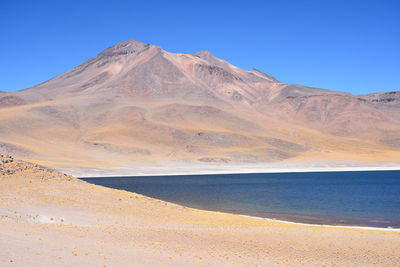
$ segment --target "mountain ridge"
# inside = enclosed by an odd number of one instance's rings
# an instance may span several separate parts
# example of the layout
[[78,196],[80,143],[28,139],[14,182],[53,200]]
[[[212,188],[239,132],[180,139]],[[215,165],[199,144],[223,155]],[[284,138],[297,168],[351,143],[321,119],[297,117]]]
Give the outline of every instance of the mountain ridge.
[[205,162],[263,162],[316,160],[400,161],[400,91],[383,92],[366,95],[353,95],[349,93],[282,83],[271,76],[258,70],[243,70],[202,50],[194,54],[170,53],[159,47],[128,39],[106,49],[73,69],[36,86],[12,93],[2,93],[0,97],[0,150],[7,152],[14,151],[17,156],[57,162],[64,160],[75,162],[76,153],[80,153],[79,162],[96,165],[100,162],[157,162],[172,161]]

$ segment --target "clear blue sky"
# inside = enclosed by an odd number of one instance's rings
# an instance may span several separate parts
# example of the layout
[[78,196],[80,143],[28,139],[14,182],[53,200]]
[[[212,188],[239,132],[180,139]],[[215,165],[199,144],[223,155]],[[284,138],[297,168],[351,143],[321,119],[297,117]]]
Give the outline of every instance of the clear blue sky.
[[283,82],[351,92],[357,94],[381,91],[400,90],[400,1],[391,0],[329,0],[221,1],[155,1],[83,1],[40,1],[1,0],[0,5],[0,91],[13,91],[33,86],[71,69],[115,43],[129,39],[133,39],[157,45],[168,51],[190,53],[205,49],[239,67],[246,69],[256,68],[274,76]]

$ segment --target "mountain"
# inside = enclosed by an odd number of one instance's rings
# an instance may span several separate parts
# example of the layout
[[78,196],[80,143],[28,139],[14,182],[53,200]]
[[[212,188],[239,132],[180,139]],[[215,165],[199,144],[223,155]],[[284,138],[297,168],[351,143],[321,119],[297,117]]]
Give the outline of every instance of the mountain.
[[236,67],[204,50],[194,54],[176,54],[165,51],[159,47],[132,40],[128,40],[107,49],[72,70],[31,88],[15,92],[0,94],[0,152],[13,154],[21,158],[34,160],[57,166],[114,166],[118,164],[150,164],[162,162],[207,162],[230,163],[329,161],[400,162],[400,91],[359,95],[283,83],[271,76],[256,69],[247,71]]

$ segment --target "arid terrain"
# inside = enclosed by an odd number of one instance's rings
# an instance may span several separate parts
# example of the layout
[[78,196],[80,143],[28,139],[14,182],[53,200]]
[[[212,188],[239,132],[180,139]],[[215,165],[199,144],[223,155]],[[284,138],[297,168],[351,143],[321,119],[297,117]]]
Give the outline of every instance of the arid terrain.
[[129,40],[107,49],[72,70],[31,88],[11,93],[0,93],[0,151],[50,166],[68,170],[76,168],[110,168],[157,165],[161,163],[236,164],[306,163],[326,165],[348,162],[348,165],[374,165],[396,164],[400,162],[400,91],[358,95],[291,84],[285,84],[258,70],[243,70],[215,57],[207,51],[201,51],[195,54],[176,54],[165,51],[159,47]]
[[400,232],[390,229],[374,230],[289,224],[222,213],[197,210],[153,199],[133,193],[93,185],[35,164],[15,160],[8,157],[2,157],[0,161],[0,266],[214,266],[400,266]]

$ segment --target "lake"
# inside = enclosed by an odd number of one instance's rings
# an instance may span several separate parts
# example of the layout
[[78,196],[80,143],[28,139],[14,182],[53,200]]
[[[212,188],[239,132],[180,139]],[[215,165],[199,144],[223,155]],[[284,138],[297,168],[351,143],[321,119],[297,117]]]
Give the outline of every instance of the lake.
[[291,173],[195,175],[131,177],[81,178],[90,183],[133,192],[185,206],[207,210],[220,211],[260,217],[305,223],[339,225],[349,225],[400,228],[400,171],[358,171],[354,172],[325,172]]

